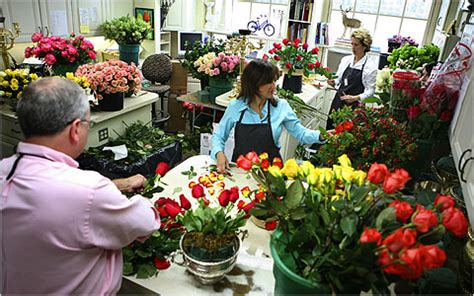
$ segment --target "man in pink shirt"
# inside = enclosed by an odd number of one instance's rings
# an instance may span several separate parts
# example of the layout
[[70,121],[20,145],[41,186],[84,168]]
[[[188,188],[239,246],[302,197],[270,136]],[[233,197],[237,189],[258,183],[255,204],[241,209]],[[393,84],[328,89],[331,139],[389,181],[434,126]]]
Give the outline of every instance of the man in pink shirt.
[[146,237],[158,229],[160,225],[159,217],[152,208],[149,200],[137,195],[128,200],[119,190],[132,191],[143,187],[144,177],[139,175],[129,178],[112,181],[96,172],[80,170],[74,159],[82,152],[86,144],[90,117],[89,105],[84,92],[75,82],[62,78],[43,78],[29,85],[18,104],[17,113],[20,125],[26,140],[18,145],[17,154],[1,161],[0,172],[2,189],[1,220],[2,277],[0,284],[2,294],[115,294],[120,288],[122,276],[122,248],[137,239]]

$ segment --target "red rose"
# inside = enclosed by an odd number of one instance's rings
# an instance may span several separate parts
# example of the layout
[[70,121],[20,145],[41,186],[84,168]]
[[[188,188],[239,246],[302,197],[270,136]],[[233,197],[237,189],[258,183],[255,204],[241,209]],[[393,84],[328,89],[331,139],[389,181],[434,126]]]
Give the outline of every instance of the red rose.
[[185,194],[181,194],[179,197],[180,201],[180,204],[182,208],[187,210],[191,208],[191,204],[188,199],[183,195]]
[[388,250],[389,250],[393,253],[398,253],[400,250],[409,248],[416,243],[417,232],[412,229],[400,228],[388,236],[383,240],[383,244],[387,246]]
[[384,272],[391,274],[397,274],[400,272],[400,268],[401,264],[397,263],[393,263],[398,257],[389,253],[388,249],[383,249],[379,256],[378,261],[378,262],[383,269]]
[[390,204],[389,203],[389,207],[391,207],[395,208],[397,221],[404,223],[410,218],[414,211],[414,210],[411,205],[407,202],[402,202],[398,200],[396,200]]
[[411,120],[415,118],[420,114],[421,110],[422,109],[418,106],[411,106],[406,110],[408,118],[409,119]]
[[304,50],[305,48],[305,51],[308,47],[308,44],[306,43],[305,42],[302,46]]
[[158,162],[156,169],[155,168],[155,173],[163,177],[168,171],[169,171],[170,167],[168,164],[164,162],[160,162],[159,164]]
[[442,214],[442,221],[443,225],[457,237],[464,237],[467,233],[468,226],[468,222],[462,211],[457,208],[452,207],[446,210]]
[[275,49],[271,48],[273,49],[268,50],[269,55],[270,54],[274,54],[275,53]]
[[290,62],[287,62],[285,65],[286,68],[289,69],[293,66]]
[[299,38],[297,38],[293,40],[293,45],[294,47],[298,47],[301,41]]
[[278,167],[281,168],[283,167],[283,164],[281,158],[277,157],[274,157],[273,162],[272,160],[273,165]]
[[347,131],[351,130],[353,128],[354,124],[350,121],[347,121],[343,123],[344,129]]
[[243,200],[239,200],[238,204],[237,202],[237,207],[238,209],[242,209],[245,205],[245,202]]
[[318,54],[319,50],[320,49],[316,47],[312,49],[311,52],[313,54]]
[[447,121],[451,120],[452,116],[453,116],[453,112],[448,110],[443,111],[440,115],[439,120],[442,121]]
[[204,192],[204,188],[199,184],[195,184],[197,185],[193,186],[191,192],[193,197],[197,199],[198,198],[203,197],[205,195]]
[[318,68],[322,67],[321,66],[320,62],[318,61],[315,62],[315,67]]
[[168,214],[172,217],[174,218],[175,217],[181,212],[181,208],[178,206],[173,205],[175,204],[168,203],[165,205],[165,209]]
[[156,201],[155,202],[155,207],[159,207],[164,205],[164,203],[165,205],[167,201],[166,198],[162,197],[161,197]]
[[168,214],[164,208],[160,208],[156,209],[158,210],[160,217],[168,217]]
[[263,159],[261,163],[261,168],[264,170],[268,169],[268,168],[270,165],[270,163],[268,159]]
[[417,210],[418,211],[412,219],[412,221],[415,225],[418,232],[423,233],[425,233],[429,231],[429,229],[438,224],[438,219],[435,213],[431,210],[422,207],[418,207]]
[[235,186],[229,189],[230,192],[229,197],[230,202],[234,203],[238,200],[239,196],[239,190],[237,186]]
[[[410,178],[408,173],[403,169],[395,169],[395,172],[389,174],[385,177],[382,188],[385,193],[390,194],[395,192],[395,191],[403,189]],[[370,169],[369,172],[370,174]]]
[[286,38],[282,40],[282,42],[285,46],[286,45],[289,43],[289,39],[287,38]]
[[361,236],[359,240],[360,243],[369,243],[376,242],[378,246],[379,245],[381,244],[381,240],[382,236],[376,229],[371,229],[366,227]]
[[418,279],[423,273],[422,251],[418,248],[412,248],[414,249],[409,249],[400,255],[400,259],[406,263],[402,265],[402,272],[399,274],[401,278],[411,280]]
[[445,251],[439,248],[438,246],[434,245],[428,245],[426,246],[422,245],[418,248],[420,248],[422,252],[422,260],[424,268],[427,269],[439,268],[443,266],[446,260],[446,255]]
[[389,171],[386,165],[384,164],[379,164],[376,162],[371,165],[371,166],[368,173],[368,177],[369,181],[375,184],[378,184],[382,182],[389,173]]
[[218,199],[219,203],[222,207],[226,207],[229,203],[230,197],[230,191],[228,190],[223,190],[219,195]]
[[296,61],[301,61],[302,59],[303,58],[299,55],[296,56]]
[[202,198],[204,202],[204,205],[208,206],[210,203],[210,202],[204,195]]
[[281,59],[279,55],[275,55],[274,58],[277,62],[278,61]]
[[315,64],[311,63],[308,63],[307,66],[309,69],[314,69],[315,68]]
[[340,133],[344,132],[344,125],[342,123],[338,124],[335,128],[335,132],[336,134],[340,134]]
[[454,207],[455,203],[455,202],[451,196],[445,196],[438,194],[435,199],[434,204],[435,206],[439,204],[441,204],[440,211],[442,212],[447,209]]
[[268,55],[267,54],[263,54],[262,58],[264,59],[262,60],[268,60]]
[[246,171],[250,170],[252,167],[252,161],[248,159],[242,155],[240,155],[237,160],[236,163],[238,167]]
[[275,219],[274,221],[271,221],[265,222],[265,229],[269,231],[271,231],[275,229],[277,227],[278,223]]
[[283,46],[279,43],[274,43],[273,46],[278,49],[281,49],[282,47]]
[[252,152],[249,152],[244,156],[248,159],[252,161],[252,163],[258,164],[260,163],[260,159],[258,155],[255,151],[250,151]]
[[248,203],[241,208],[244,210],[247,214],[249,210],[254,207],[254,201],[252,201]]
[[159,270],[162,270],[166,269],[170,267],[170,262],[167,260],[161,260],[156,257],[154,259],[154,263],[155,267]]

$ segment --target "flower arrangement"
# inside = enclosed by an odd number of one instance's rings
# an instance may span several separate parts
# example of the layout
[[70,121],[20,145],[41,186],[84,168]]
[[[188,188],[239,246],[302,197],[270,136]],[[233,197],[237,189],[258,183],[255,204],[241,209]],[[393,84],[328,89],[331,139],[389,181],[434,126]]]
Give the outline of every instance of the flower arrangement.
[[310,281],[319,288],[320,294],[341,293],[359,293],[361,289],[367,292],[371,287],[367,277],[369,272],[357,261],[360,257],[358,246],[358,241],[366,225],[371,225],[382,209],[383,204],[396,198],[410,178],[406,170],[398,169],[391,172],[385,169],[384,174],[380,173],[381,167],[386,169],[385,165],[374,163],[368,172],[354,169],[346,154],[339,157],[339,164],[332,167],[315,168],[310,162],[306,161],[299,166],[294,159],[289,159],[281,169],[279,164],[271,163],[265,153],[259,156],[254,151],[244,156],[240,156],[237,161],[237,166],[249,172],[263,188],[264,195],[253,199],[254,206],[249,213],[265,221],[278,221],[278,227],[272,241],[273,246],[286,267],[299,276]]
[[[267,221],[277,221],[278,226],[272,238],[272,254],[276,255],[284,265],[298,276],[310,281],[320,294],[342,293],[359,294],[361,290],[375,293],[388,293],[388,284],[397,279],[386,276],[383,272],[399,270],[391,273],[408,277],[411,272],[418,272],[420,267],[416,264],[416,270],[412,270],[412,263],[416,260],[425,270],[441,267],[444,262],[441,249],[436,246],[444,227],[459,237],[465,235],[468,223],[462,212],[452,207],[454,203],[452,199],[439,195],[432,205],[416,206],[405,201],[400,191],[411,178],[404,169],[389,170],[385,164],[373,163],[368,172],[354,169],[347,155],[339,156],[337,166],[317,168],[307,161],[298,165],[294,159],[287,160],[282,168],[280,164],[271,163],[265,153],[259,156],[255,152],[251,152],[238,158],[237,165],[251,174],[263,188],[263,195],[255,191],[254,206],[248,213]],[[421,253],[413,254],[412,248],[424,248],[422,259]],[[376,225],[377,231],[373,230],[371,225]]]
[[107,39],[114,41],[120,45],[131,44],[140,44],[151,32],[151,25],[142,19],[137,19],[131,16],[122,16],[124,17],[115,18],[100,25],[99,29],[105,37]]
[[225,44],[221,41],[217,41],[212,37],[210,38],[206,38],[204,42],[197,41],[192,44],[186,44],[186,51],[184,56],[184,60],[181,61],[181,63],[186,70],[190,73],[193,78],[200,79],[205,79],[210,76],[204,72],[197,71],[199,66],[195,66],[195,62],[201,57],[209,53],[209,52],[213,52],[217,54],[224,51]]
[[351,158],[353,166],[360,169],[368,169],[370,165],[375,162],[384,163],[390,168],[398,167],[404,163],[414,159],[417,149],[414,138],[406,132],[406,127],[398,123],[390,114],[387,110],[382,108],[377,109],[361,106],[353,110],[347,106],[330,114],[336,124],[334,137],[327,137],[327,143],[321,146],[318,151],[313,157],[312,162],[332,166],[335,160],[339,155],[346,154]]
[[34,46],[25,48],[25,57],[28,58],[32,56],[41,59],[43,59],[46,64],[51,66],[72,64],[77,65],[87,64],[96,58],[96,53],[93,44],[80,35],[76,36],[73,32],[68,39],[64,39],[58,36],[45,36],[41,33],[34,33],[31,38],[32,42],[36,43]]
[[239,70],[240,60],[239,56],[233,55],[226,55],[225,53],[221,52],[217,54],[213,52],[210,52],[200,57],[194,62],[194,66],[197,67],[197,71],[205,74],[211,77],[221,79],[232,80],[236,78],[239,74]]
[[0,87],[1,91],[0,96],[13,99],[13,102],[15,106],[17,101],[21,96],[23,91],[28,85],[32,81],[39,79],[39,76],[35,73],[30,73],[28,69],[17,69],[13,70],[11,69],[7,69],[0,72]]
[[391,43],[396,43],[402,45],[400,46],[405,46],[403,45],[408,44],[414,46],[418,46],[418,44],[414,39],[410,37],[406,37],[399,35],[393,35],[393,37],[388,38],[388,42]]
[[263,59],[269,59],[280,66],[280,68],[286,70],[289,76],[290,76],[298,70],[300,70],[304,76],[308,76],[312,73],[328,76],[328,69],[321,68],[321,64],[318,60],[318,56],[319,48],[316,47],[309,50],[309,46],[306,42],[302,44],[300,39],[291,40],[284,38],[281,43],[274,43],[273,48],[268,51],[269,55],[264,54]]
[[[396,70],[392,76],[392,82],[390,100],[390,108],[391,112],[400,123],[406,122],[408,120],[407,115],[407,109],[409,106],[413,105],[414,101],[422,94],[424,90],[420,86],[420,76],[415,72]],[[410,117],[409,113],[408,117]]]
[[440,52],[439,47],[433,44],[429,44],[425,45],[421,48],[417,48],[416,46],[405,44],[403,47],[395,49],[388,57],[387,59],[390,64],[389,66],[391,69],[395,69],[399,68],[401,69],[416,70],[424,64],[437,61]]
[[67,72],[66,74],[66,78],[75,82],[82,88],[86,90],[89,89],[90,85],[86,77],[82,76],[75,76],[74,73],[70,72]]
[[446,232],[459,238],[465,237],[468,229],[468,221],[462,211],[455,207],[455,202],[451,196],[445,196],[438,194],[435,199],[434,203],[430,202],[425,206],[412,199],[411,200],[397,199],[391,203],[380,213],[372,227],[367,227],[361,235],[359,242],[365,250],[369,249],[375,257],[373,260],[377,262],[378,268],[387,276],[395,276],[394,281],[405,280],[411,281],[411,285],[417,287],[423,287],[423,280],[419,280],[424,274],[437,269],[438,273],[447,278],[455,278],[452,271],[443,267],[447,258],[447,255],[440,242]]
[[[154,204],[155,214],[160,216],[161,225],[159,230],[153,233],[148,239],[135,241],[123,249],[123,257],[124,263],[123,270],[123,274],[127,276],[134,275],[138,278],[148,278],[157,275],[160,270],[167,269],[170,265],[169,258],[172,252],[178,249],[179,245],[179,240],[184,232],[183,227],[175,220],[176,214],[175,209],[187,208],[184,204],[179,205],[177,202],[169,198],[160,197]],[[169,165],[163,162],[159,162],[156,168],[156,175],[148,179],[145,184],[144,190],[141,195],[151,198],[153,193],[161,191],[162,187],[156,186],[159,180],[166,174],[169,169]]]
[[134,63],[130,65],[120,60],[111,60],[91,65],[83,65],[78,68],[75,74],[77,76],[85,76],[90,84],[90,88],[95,92],[98,99],[103,99],[101,94],[105,94],[121,92],[126,93],[131,92],[136,94],[141,88],[142,75]]

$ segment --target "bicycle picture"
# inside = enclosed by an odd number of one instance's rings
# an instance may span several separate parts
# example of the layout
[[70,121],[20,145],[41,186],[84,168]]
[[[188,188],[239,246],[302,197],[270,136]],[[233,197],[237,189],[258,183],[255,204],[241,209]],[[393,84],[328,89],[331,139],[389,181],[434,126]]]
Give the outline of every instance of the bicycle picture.
[[[260,30],[263,30],[264,34],[269,37],[273,36],[275,32],[275,28],[271,23],[270,25],[269,19],[265,16],[261,15],[259,18],[258,16],[256,21],[252,20],[248,22],[247,27],[252,33],[255,33]],[[265,19],[261,24],[260,21],[262,19],[265,18]]]

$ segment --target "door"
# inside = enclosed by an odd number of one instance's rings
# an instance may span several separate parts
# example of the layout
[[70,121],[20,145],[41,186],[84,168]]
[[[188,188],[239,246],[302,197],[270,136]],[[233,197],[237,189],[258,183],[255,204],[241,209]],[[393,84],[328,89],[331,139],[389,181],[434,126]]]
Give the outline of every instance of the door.
[[31,37],[34,32],[38,32],[42,26],[39,2],[36,0],[3,0],[1,3],[1,7],[3,14],[5,18],[5,28],[12,30],[14,22],[18,23],[21,31],[19,36],[14,42],[31,42]]
[[44,30],[51,35],[56,36],[67,37],[74,31],[72,15],[72,1],[68,0],[39,0],[40,6],[41,18]]

